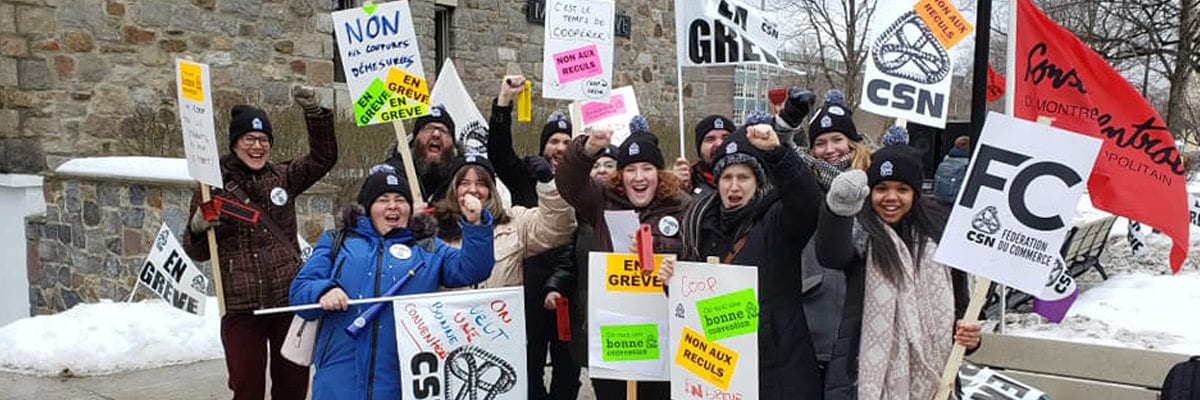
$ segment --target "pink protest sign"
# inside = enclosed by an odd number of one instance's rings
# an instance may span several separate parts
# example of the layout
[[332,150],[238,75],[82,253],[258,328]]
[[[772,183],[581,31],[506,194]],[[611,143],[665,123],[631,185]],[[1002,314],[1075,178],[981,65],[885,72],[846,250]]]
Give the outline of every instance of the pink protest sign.
[[559,83],[564,84],[603,74],[603,68],[598,50],[596,44],[591,44],[586,46],[557,53],[553,55]]
[[624,95],[613,95],[608,103],[598,101],[586,102],[580,107],[582,115],[583,123],[585,126],[609,117],[626,113],[626,109]]

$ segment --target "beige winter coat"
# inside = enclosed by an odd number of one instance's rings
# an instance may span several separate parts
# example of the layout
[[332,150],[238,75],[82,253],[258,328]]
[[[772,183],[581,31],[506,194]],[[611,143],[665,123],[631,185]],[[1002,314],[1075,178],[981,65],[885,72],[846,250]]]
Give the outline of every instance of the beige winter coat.
[[[577,226],[574,209],[560,196],[555,183],[537,183],[538,207],[534,209],[518,206],[514,206],[506,210],[509,217],[509,222],[494,227],[494,248],[495,264],[489,278],[480,284],[478,288],[490,288],[519,286],[523,284],[523,261],[527,258],[568,244],[572,238]],[[445,241],[448,245],[457,248],[461,245],[461,239]]]

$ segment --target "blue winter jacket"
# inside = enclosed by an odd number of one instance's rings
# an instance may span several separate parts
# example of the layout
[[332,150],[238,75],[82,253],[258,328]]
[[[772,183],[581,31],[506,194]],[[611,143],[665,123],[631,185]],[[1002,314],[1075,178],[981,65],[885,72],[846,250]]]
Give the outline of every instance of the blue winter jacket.
[[[437,291],[439,286],[460,287],[475,284],[488,278],[494,263],[492,218],[485,210],[482,225],[472,225],[461,221],[463,242],[461,249],[451,248],[437,238],[415,241],[409,228],[399,229],[384,236],[379,236],[366,216],[357,217],[356,225],[346,236],[336,260],[330,261],[331,239],[328,234],[322,236],[290,287],[290,304],[297,305],[317,303],[320,296],[334,287],[341,287],[351,299],[379,297],[411,269],[425,263],[400,290],[400,294],[417,294]],[[318,309],[298,313],[303,319],[312,320],[324,316],[313,352],[313,365],[316,369],[312,384],[312,399],[365,399],[378,400],[401,399],[401,386],[394,318],[390,302],[376,320],[355,339],[345,333],[344,328],[370,305],[351,306],[347,311],[327,312]]]

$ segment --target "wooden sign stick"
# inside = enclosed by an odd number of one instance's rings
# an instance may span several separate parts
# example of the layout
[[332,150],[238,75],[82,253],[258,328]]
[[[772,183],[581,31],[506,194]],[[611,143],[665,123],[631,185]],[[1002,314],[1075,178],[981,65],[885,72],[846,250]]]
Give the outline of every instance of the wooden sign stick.
[[[215,291],[218,303],[219,314],[222,318],[226,315],[226,311],[218,250],[214,228],[210,226],[206,231],[207,239],[210,255],[210,263],[212,270],[212,277]],[[212,201],[209,185],[201,183],[201,200],[205,203]]]
[[[418,179],[411,151],[408,144],[406,129],[401,120],[395,120],[393,124],[394,129],[397,140],[397,150],[402,159],[410,189],[415,203],[424,203],[424,199]],[[412,213],[416,212],[416,204],[412,204],[413,209]]]
[[[965,346],[956,342],[943,372],[938,393],[934,396],[934,400],[946,400],[954,390],[954,384],[966,350]],[[963,318],[964,322],[973,323],[978,321],[978,317],[986,300],[992,281],[988,279],[977,276],[967,309]]]

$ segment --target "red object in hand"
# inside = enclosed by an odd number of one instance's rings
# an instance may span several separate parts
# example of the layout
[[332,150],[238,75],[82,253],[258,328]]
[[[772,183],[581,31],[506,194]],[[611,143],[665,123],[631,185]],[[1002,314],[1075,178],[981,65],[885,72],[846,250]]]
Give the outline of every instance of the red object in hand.
[[560,296],[555,300],[558,331],[558,339],[563,342],[567,342],[571,341],[571,335],[568,298]]
[[653,247],[653,239],[650,226],[647,224],[641,224],[636,234],[637,244],[637,253],[643,275],[650,275],[653,271],[654,256]]
[[210,200],[212,201],[204,202],[199,204],[199,208],[202,216],[205,221],[211,222],[219,218],[219,212],[217,204],[218,200]]
[[[256,224],[260,214],[259,210],[241,203],[234,200],[215,195],[212,202],[217,212],[222,215],[226,215],[250,224]],[[205,219],[211,221],[207,215],[207,211],[201,211],[205,214]]]
[[768,91],[768,99],[774,104],[782,104],[786,100],[787,96],[787,88],[773,88]]

